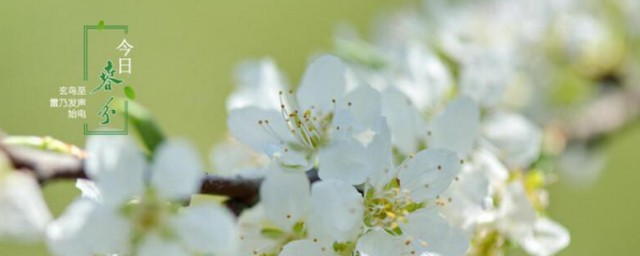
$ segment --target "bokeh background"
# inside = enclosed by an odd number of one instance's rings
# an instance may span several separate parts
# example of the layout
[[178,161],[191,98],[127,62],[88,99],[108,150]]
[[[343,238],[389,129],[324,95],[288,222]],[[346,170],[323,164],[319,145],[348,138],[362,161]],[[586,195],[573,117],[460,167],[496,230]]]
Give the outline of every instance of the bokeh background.
[[[127,24],[132,44],[136,47],[134,65],[137,100],[153,112],[164,130],[170,136],[187,138],[196,145],[205,161],[212,146],[224,137],[226,128],[225,98],[234,86],[234,68],[240,61],[271,56],[281,68],[291,84],[296,84],[310,56],[316,53],[333,49],[333,36],[338,24],[349,24],[364,36],[371,32],[376,17],[397,8],[416,5],[418,1],[346,0],[300,1],[296,0],[180,1],[97,1],[76,0],[72,1],[0,1],[0,129],[12,135],[48,135],[83,147],[84,143],[81,121],[67,119],[65,111],[49,108],[49,99],[58,95],[58,86],[80,85],[82,66],[82,27],[103,20],[107,24]],[[609,161],[597,182],[589,187],[576,187],[561,179],[550,188],[552,216],[570,229],[572,237],[572,245],[558,255],[632,255],[640,250],[638,239],[640,227],[640,153],[640,127],[635,127],[615,136],[605,147]],[[48,184],[44,189],[46,200],[57,216],[77,193],[71,183]],[[47,255],[43,245],[30,245],[1,242],[0,255]]]

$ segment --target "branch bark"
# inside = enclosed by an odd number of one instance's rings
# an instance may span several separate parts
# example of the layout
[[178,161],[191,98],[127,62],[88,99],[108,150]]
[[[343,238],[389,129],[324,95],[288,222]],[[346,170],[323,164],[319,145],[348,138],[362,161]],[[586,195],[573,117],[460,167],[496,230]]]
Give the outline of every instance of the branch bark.
[[[6,154],[16,170],[27,172],[34,176],[41,185],[58,180],[90,179],[84,168],[84,160],[75,156],[45,151],[27,147],[19,146],[11,146],[0,143],[0,151]],[[238,175],[230,177],[208,174],[203,177],[200,189],[199,194],[203,194],[225,196],[229,197],[224,204],[238,216],[244,209],[254,206],[259,200],[259,189],[263,179],[262,177],[249,178]],[[310,181],[314,182],[319,180],[316,170],[311,170],[306,172]]]

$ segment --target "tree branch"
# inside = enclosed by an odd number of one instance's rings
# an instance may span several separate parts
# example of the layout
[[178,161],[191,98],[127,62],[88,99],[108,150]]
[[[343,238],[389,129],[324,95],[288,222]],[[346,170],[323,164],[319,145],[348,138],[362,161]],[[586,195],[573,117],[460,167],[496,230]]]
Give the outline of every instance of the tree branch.
[[[84,179],[90,179],[86,173],[84,167],[84,160],[80,158],[70,155],[40,150],[22,146],[11,146],[0,143],[0,151],[6,154],[16,170],[21,171],[28,172],[33,175],[38,181],[42,185],[55,180]],[[259,200],[259,189],[263,179],[262,177],[249,178],[238,175],[230,177],[208,174],[203,177],[199,193],[202,194],[226,196],[230,198],[224,204],[238,216],[244,209],[254,206]],[[311,183],[319,180],[316,170],[309,170],[307,174]]]

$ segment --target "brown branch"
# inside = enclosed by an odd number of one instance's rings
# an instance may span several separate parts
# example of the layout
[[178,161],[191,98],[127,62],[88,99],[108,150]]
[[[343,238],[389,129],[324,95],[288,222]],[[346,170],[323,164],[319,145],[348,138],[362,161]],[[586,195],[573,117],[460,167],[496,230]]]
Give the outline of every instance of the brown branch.
[[[0,142],[0,151],[7,155],[16,170],[27,172],[33,175],[41,185],[57,180],[66,180],[82,178],[85,179],[90,179],[86,173],[84,167],[84,160],[74,156],[35,149],[30,147],[4,145]],[[244,177],[239,175],[231,177],[207,174],[202,181],[199,193],[202,194],[226,196],[230,198],[224,204],[238,216],[244,209],[254,206],[259,200],[259,188],[264,178],[257,177],[253,178]],[[319,180],[316,170],[309,170],[307,174],[311,183]]]
[[640,119],[640,87],[636,86],[627,86],[625,87],[616,87],[604,92],[591,102],[575,116],[565,124],[563,129],[572,141],[597,141],[607,137],[616,132],[625,129],[629,124],[633,124]]

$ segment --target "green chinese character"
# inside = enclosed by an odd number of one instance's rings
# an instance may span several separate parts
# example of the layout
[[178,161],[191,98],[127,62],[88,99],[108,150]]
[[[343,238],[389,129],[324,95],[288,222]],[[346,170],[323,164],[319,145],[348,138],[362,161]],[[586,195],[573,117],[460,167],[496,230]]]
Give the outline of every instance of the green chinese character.
[[99,123],[102,125],[108,125],[110,122],[110,115],[112,114],[116,114],[117,111],[115,109],[111,109],[109,105],[114,98],[113,96],[108,99],[108,100],[99,112],[98,115],[98,116],[103,118],[103,121]]
[[120,79],[119,79],[114,76],[115,72],[115,70],[113,66],[113,63],[109,60],[108,60],[103,72],[100,75],[101,84],[94,89],[91,93],[93,93],[97,91],[98,90],[102,89],[106,91],[111,91],[112,89],[112,84],[120,84],[124,81]]

